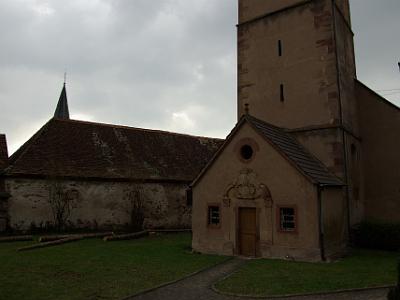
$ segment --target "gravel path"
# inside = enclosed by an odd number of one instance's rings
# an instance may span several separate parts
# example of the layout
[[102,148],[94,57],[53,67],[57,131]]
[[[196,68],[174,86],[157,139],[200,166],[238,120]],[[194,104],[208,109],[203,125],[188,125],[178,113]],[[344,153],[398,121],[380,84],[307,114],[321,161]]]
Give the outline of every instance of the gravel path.
[[[146,293],[127,299],[125,300],[212,300],[253,300],[257,299],[259,300],[262,298],[249,298],[220,295],[216,293],[211,289],[211,285],[220,279],[228,275],[247,261],[245,260],[237,258],[217,266],[211,269],[201,272],[196,275],[190,277],[177,282]],[[308,296],[296,297],[278,298],[284,300],[368,300],[386,300],[387,290],[385,289],[373,290],[332,294],[328,295]]]

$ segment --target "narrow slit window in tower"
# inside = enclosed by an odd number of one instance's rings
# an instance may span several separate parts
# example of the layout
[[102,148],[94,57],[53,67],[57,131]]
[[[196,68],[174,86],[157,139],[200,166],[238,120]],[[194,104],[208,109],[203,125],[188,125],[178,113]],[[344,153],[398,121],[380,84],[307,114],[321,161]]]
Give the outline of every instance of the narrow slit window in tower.
[[284,90],[284,86],[282,83],[280,86],[280,101],[283,102],[285,101]]
[[282,41],[280,40],[278,40],[278,52],[279,56],[282,56]]

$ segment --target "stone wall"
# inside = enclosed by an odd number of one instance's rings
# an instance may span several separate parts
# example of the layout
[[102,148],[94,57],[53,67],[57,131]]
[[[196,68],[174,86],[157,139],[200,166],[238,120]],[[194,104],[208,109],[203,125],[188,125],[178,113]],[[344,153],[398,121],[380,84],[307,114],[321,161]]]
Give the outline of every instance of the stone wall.
[[328,168],[332,173],[341,178],[344,178],[343,158],[344,154],[343,153],[342,132],[339,128],[335,127],[325,128],[327,129],[298,131],[293,131],[292,134],[296,139]]
[[350,20],[349,0],[328,1],[276,0],[265,1],[251,0],[239,0],[238,53],[238,118],[244,115],[246,103],[251,115],[274,125],[290,129],[295,137],[315,156],[347,184],[348,190],[344,195],[348,200],[349,215],[347,222],[351,225],[359,223],[364,217],[364,202],[359,121],[354,80],[356,76],[353,36]]
[[364,175],[366,218],[386,222],[400,222],[400,154],[400,109],[391,103],[381,97],[358,81],[356,85],[359,104],[360,125],[362,140],[362,165]]
[[7,203],[6,199],[4,199],[0,197],[0,233],[5,231],[7,227]]
[[266,1],[252,0],[239,0],[239,23],[247,22],[254,19],[264,15],[269,14],[276,12],[280,10],[287,9],[293,6],[302,4],[310,1],[306,0],[270,0]]
[[191,210],[186,204],[186,184],[158,183],[101,182],[87,181],[75,181],[69,180],[57,181],[23,178],[14,179],[7,178],[6,183],[6,189],[11,195],[9,202],[9,225],[15,230],[28,230],[32,228],[44,228],[55,225],[54,211],[55,207],[50,202],[50,191],[54,190],[56,185],[61,187],[62,192],[69,199],[70,207],[70,215],[66,223],[72,229],[125,229],[130,227],[130,212],[132,211],[133,203],[139,197],[143,203],[144,223],[144,228],[191,228]]
[[327,187],[321,191],[321,204],[323,223],[323,228],[322,230],[323,234],[325,255],[327,258],[334,257],[342,253],[346,247],[346,243],[348,239],[347,220],[347,205],[346,200],[343,194],[345,189],[341,187]]
[[254,15],[251,11],[257,11],[260,16],[272,9],[297,3],[308,2],[306,4],[271,15],[255,22],[240,24],[238,28],[238,119],[245,113],[245,103],[249,104],[250,114],[277,126],[293,129],[314,126],[336,125],[340,123],[338,92],[337,64],[333,36],[333,24],[332,7],[330,1],[319,1],[311,2],[295,0],[277,1],[240,0],[241,8],[247,8],[239,13]]

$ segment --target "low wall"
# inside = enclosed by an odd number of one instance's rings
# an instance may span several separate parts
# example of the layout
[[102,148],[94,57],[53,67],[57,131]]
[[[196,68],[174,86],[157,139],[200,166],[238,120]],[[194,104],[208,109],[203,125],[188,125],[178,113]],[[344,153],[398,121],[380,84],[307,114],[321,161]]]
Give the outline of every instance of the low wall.
[[144,227],[149,228],[191,228],[191,208],[186,205],[186,184],[158,183],[101,182],[64,180],[55,182],[50,180],[32,179],[15,179],[8,178],[5,183],[6,189],[11,195],[8,204],[9,225],[12,229],[24,231],[34,228],[45,228],[55,225],[55,205],[51,203],[51,192],[59,188],[68,199],[70,212],[67,224],[71,229],[118,229],[129,228],[134,203],[138,199],[143,203]]

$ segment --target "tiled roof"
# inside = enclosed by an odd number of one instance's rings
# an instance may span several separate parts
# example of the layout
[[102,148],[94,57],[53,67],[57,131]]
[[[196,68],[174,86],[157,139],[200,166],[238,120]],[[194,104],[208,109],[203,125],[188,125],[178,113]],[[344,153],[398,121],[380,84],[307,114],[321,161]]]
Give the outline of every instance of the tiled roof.
[[191,181],[197,175],[223,142],[223,140],[160,131],[70,120],[52,119],[44,126],[10,158],[10,165],[6,170],[6,175],[28,175],[59,176],[91,178],[153,180],[166,180]]
[[321,162],[299,143],[296,139],[283,129],[272,125],[255,118],[249,115],[245,116],[245,118],[262,136],[273,144],[282,154],[296,165],[298,169],[316,183],[321,185],[336,186],[344,185],[343,184],[340,179],[331,173],[322,162]]

